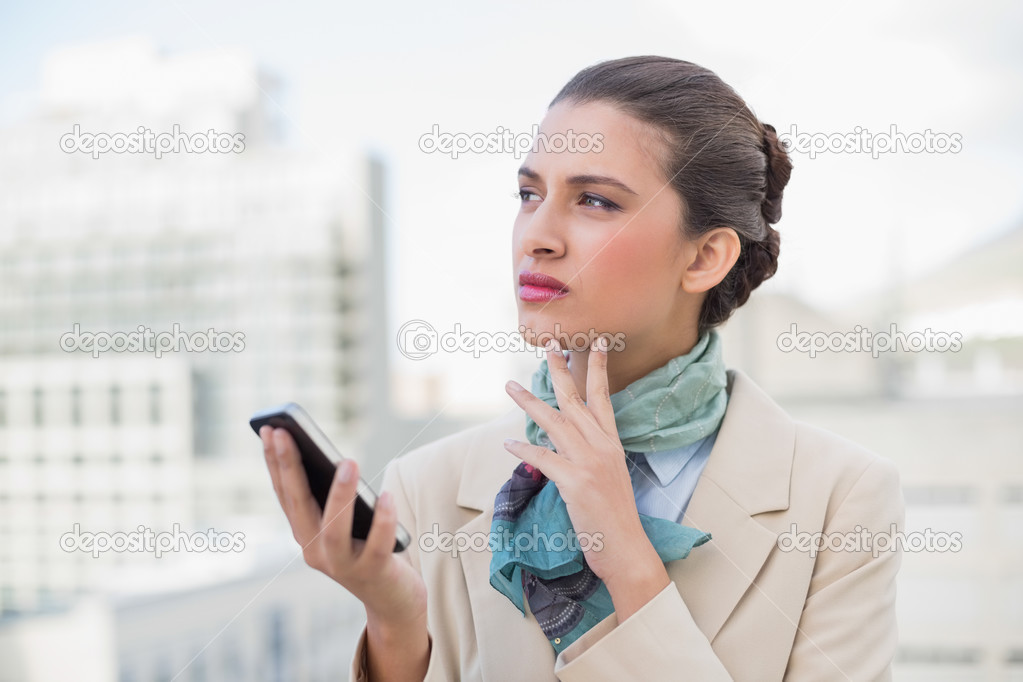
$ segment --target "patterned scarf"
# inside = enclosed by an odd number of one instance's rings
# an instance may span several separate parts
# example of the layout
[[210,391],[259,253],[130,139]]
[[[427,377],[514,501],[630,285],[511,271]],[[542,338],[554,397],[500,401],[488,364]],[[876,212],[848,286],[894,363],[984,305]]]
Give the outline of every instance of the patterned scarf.
[[[566,506],[555,484],[525,462],[521,462],[496,496],[491,536],[496,539],[489,573],[492,586],[510,599],[525,616],[524,598],[557,654],[615,610],[606,585],[587,567],[582,550],[595,539],[576,537]],[[610,397],[620,440],[625,450],[647,453],[661,452],[687,446],[713,433],[721,423],[727,403],[726,376],[718,333],[712,329],[686,354],[678,356]],[[692,548],[709,540],[711,535],[674,522],[639,513],[646,534],[663,562],[685,558]],[[545,358],[532,378],[532,393],[556,409],[558,405]],[[527,415],[526,431],[529,442],[557,451],[547,434]]]

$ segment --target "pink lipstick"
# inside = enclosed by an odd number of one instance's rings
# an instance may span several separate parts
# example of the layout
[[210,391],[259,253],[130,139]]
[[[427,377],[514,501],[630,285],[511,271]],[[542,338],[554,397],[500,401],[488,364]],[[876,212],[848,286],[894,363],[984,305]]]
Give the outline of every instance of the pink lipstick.
[[566,296],[569,290],[565,284],[555,278],[545,274],[532,272],[524,270],[519,272],[519,298],[527,302],[546,302]]

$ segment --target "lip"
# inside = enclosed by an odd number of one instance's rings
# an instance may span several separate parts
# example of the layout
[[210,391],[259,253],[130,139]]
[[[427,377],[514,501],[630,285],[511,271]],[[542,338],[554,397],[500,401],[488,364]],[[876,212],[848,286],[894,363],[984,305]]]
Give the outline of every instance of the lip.
[[523,300],[529,302],[545,302],[566,296],[569,290],[565,284],[555,278],[545,274],[532,272],[524,270],[519,272],[519,297]]

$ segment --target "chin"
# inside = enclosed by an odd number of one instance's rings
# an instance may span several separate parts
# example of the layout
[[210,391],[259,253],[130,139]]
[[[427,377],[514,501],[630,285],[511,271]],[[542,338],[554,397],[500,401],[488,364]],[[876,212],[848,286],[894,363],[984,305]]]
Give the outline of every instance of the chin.
[[544,328],[538,329],[526,322],[520,320],[518,331],[525,342],[531,346],[542,348],[545,340],[553,336],[552,330]]
[[565,322],[548,320],[538,320],[529,315],[520,315],[518,330],[524,341],[533,347],[542,348],[549,339],[553,338],[557,339],[563,350],[586,350],[597,336],[592,327]]

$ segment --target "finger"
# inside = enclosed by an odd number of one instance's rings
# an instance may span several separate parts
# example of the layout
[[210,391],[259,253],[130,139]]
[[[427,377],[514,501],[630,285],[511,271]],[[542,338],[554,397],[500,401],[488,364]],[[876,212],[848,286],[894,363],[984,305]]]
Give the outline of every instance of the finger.
[[544,402],[516,382],[510,380],[506,385],[506,390],[512,398],[548,435],[559,452],[567,456],[568,450],[578,446],[581,440],[578,430],[572,425],[565,414]]
[[568,474],[569,461],[549,449],[513,439],[505,439],[504,446],[507,450],[541,472],[545,476],[557,484],[561,481],[568,480],[564,478]]
[[547,345],[547,363],[559,408],[563,411],[572,411],[582,413],[586,413],[586,403],[579,394],[572,376],[568,368],[567,360],[561,349],[560,344],[552,338]]
[[609,384],[607,373],[608,358],[607,351],[607,339],[602,336],[597,336],[589,353],[587,373],[587,407],[602,431],[617,438],[617,430],[614,414],[614,409],[610,399]]
[[270,475],[273,489],[279,503],[283,509],[284,502],[283,495],[281,490],[278,463],[272,435],[273,427],[265,425],[260,428],[259,434],[263,444],[265,461]]
[[333,479],[324,510],[321,531],[325,543],[333,556],[348,557],[352,551],[352,531],[356,493],[359,477],[356,460],[346,458],[341,461]]
[[393,493],[389,491],[383,491],[378,498],[375,506],[370,528],[360,560],[364,557],[373,565],[381,565],[389,559],[394,550],[397,521],[397,514],[393,498]]
[[284,508],[296,539],[305,548],[315,537],[319,530],[321,515],[320,508],[311,493],[305,471],[301,463],[299,453],[290,434],[284,428],[275,428],[273,434],[275,447],[278,458],[279,470],[284,501]]

